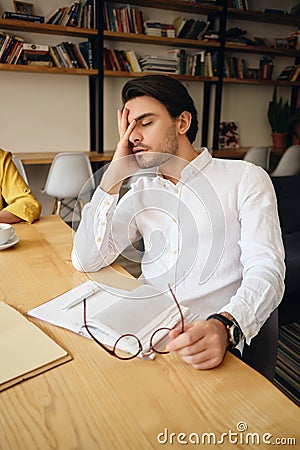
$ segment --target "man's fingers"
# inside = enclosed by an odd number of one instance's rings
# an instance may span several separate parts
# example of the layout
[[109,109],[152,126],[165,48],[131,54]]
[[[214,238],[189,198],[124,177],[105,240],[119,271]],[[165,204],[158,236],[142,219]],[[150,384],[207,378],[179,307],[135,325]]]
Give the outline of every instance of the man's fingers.
[[[170,336],[173,340],[167,344],[167,351],[177,351],[185,347],[188,347],[194,344],[201,339],[204,335],[201,330],[201,326],[199,326],[199,322],[196,324],[191,324],[185,329],[184,333],[175,335],[177,328],[170,332]],[[174,337],[171,333],[175,333]]]

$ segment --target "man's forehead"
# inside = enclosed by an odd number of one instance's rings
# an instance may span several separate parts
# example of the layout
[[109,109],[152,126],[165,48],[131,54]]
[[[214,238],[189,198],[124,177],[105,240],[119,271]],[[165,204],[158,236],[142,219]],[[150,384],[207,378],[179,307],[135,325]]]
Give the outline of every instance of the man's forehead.
[[140,97],[136,97],[127,101],[124,106],[124,107],[128,109],[129,113],[129,121],[136,120],[140,120],[146,117],[157,116],[167,110],[159,101],[151,97],[147,96],[142,96]]

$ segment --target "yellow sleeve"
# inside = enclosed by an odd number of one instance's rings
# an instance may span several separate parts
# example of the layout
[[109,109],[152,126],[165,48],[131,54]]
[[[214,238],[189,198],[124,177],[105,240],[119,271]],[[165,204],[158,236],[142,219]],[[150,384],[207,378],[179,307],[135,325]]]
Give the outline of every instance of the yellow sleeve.
[[12,156],[10,152],[5,152],[0,149],[0,210],[4,209],[12,213],[23,220],[31,223],[35,220],[38,219],[41,213],[41,205],[33,195],[29,186],[25,182],[19,173],[12,161]]

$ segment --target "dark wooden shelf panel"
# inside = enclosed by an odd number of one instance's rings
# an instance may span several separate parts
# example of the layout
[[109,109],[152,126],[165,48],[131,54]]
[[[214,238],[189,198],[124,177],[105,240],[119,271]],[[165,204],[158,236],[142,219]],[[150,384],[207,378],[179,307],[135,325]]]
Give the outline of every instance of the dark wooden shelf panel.
[[211,41],[201,40],[195,40],[172,38],[167,37],[151,36],[143,34],[138,34],[118,32],[108,31],[104,31],[104,39],[116,41],[122,41],[139,43],[155,45],[162,45],[180,47],[205,48],[216,49],[220,47],[220,43]]
[[[128,78],[139,77],[144,75],[157,74],[163,74],[162,72],[153,72],[155,71],[147,72],[131,72],[121,71],[105,70],[104,72],[104,76],[111,77]],[[212,77],[196,76],[188,75],[174,74],[164,73],[164,74],[174,78],[184,81],[210,82],[214,83],[218,81],[218,77]]]
[[278,48],[258,46],[251,46],[243,45],[229,42],[225,42],[225,49],[228,51],[247,53],[258,54],[266,54],[276,56],[296,57],[300,57],[300,50],[286,49],[282,48]]
[[[286,80],[278,80],[248,79],[224,78],[223,82],[227,84],[238,84],[259,85],[264,86],[268,85],[273,86],[281,86],[300,87],[300,82],[293,82]],[[130,72],[122,71],[104,70],[104,76],[111,77],[127,78],[138,77],[148,74],[161,73],[152,71],[150,72]],[[192,81],[203,82],[216,83],[219,79],[216,77],[209,77],[186,75],[164,73],[166,75],[185,81]]]
[[223,82],[227,84],[229,83],[236,84],[242,84],[266,86],[279,86],[300,87],[300,82],[292,82],[288,80],[274,80],[252,79],[245,79],[229,78],[225,78],[224,77]]
[[186,12],[196,14],[218,14],[222,11],[222,7],[203,3],[201,4],[193,2],[195,1],[173,0],[172,1],[166,0],[133,0],[129,2],[126,0],[118,0],[117,3],[126,4],[130,3],[130,5],[135,6],[149,7],[157,9],[162,9],[169,10]]
[[237,9],[233,8],[228,8],[228,16],[235,19],[240,20],[268,23],[283,25],[290,26],[300,26],[300,17],[294,16],[288,14],[284,15],[276,14],[271,14],[258,11],[246,10]]
[[72,68],[65,68],[38,66],[31,66],[15,64],[0,64],[0,71],[21,72],[51,74],[55,74],[78,75],[82,75],[86,76],[89,75],[97,75],[99,70],[94,69]]
[[97,35],[97,30],[95,29],[84,28],[68,27],[64,27],[56,25],[48,24],[43,23],[43,24],[20,20],[13,20],[0,18],[0,29],[4,30],[2,29],[13,31],[20,31],[33,33],[48,34],[60,35],[78,37],[89,37]]

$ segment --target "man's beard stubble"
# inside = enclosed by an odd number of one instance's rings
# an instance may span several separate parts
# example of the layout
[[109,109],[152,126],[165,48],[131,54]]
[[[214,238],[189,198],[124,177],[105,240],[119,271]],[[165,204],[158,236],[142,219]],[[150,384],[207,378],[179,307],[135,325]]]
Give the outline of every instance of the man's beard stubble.
[[145,169],[153,167],[157,167],[163,164],[169,160],[172,156],[176,155],[178,148],[178,142],[176,134],[176,125],[174,122],[169,128],[165,134],[162,139],[156,147],[156,150],[152,151],[150,149],[143,153],[138,153],[135,155],[137,164],[141,169]]

